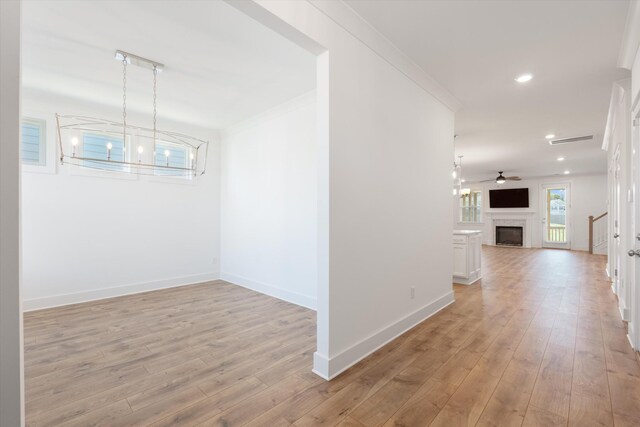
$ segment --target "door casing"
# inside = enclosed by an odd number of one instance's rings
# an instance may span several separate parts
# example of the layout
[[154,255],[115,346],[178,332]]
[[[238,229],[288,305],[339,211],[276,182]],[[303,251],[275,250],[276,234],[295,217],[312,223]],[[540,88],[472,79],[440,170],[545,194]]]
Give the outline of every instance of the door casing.
[[[558,183],[547,183],[541,184],[540,189],[541,222],[542,226],[541,245],[544,248],[567,249],[571,249],[571,185],[567,182],[562,182]],[[566,239],[566,243],[547,242],[547,222],[550,220],[547,217],[547,204],[546,193],[548,189],[555,189],[558,188],[564,188],[566,196],[565,227]]]

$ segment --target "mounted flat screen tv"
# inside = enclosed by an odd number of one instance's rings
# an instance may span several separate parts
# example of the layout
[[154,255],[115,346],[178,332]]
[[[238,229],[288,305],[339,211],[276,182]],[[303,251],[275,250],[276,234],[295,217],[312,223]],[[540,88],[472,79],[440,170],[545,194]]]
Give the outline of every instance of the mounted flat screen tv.
[[489,190],[489,196],[490,208],[529,208],[529,195],[528,188],[516,188],[514,189],[509,189]]

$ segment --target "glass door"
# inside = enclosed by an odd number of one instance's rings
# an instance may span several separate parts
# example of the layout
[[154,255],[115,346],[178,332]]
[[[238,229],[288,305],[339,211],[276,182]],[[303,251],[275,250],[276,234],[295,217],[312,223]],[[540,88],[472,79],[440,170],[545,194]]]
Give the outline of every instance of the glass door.
[[543,185],[542,188],[544,211],[542,215],[543,231],[542,242],[544,247],[570,249],[569,222],[569,211],[570,207],[569,198],[569,184],[562,184],[560,185]]

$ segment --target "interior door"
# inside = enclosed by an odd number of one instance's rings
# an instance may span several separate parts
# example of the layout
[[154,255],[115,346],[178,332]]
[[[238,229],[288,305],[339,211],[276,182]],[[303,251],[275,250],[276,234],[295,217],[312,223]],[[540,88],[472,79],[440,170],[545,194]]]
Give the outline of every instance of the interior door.
[[612,168],[612,176],[613,180],[612,185],[612,214],[611,218],[613,222],[612,225],[612,263],[613,271],[611,273],[613,285],[613,290],[616,295],[620,292],[620,286],[619,273],[621,272],[620,217],[620,150],[618,146],[614,152]]
[[570,249],[570,188],[569,184],[544,184],[541,189],[543,210],[542,217],[542,246],[547,248]]
[[640,105],[638,105],[633,116],[631,160],[631,181],[629,199],[633,207],[631,226],[632,239],[633,243],[630,247],[628,254],[634,258],[629,276],[629,280],[628,287],[630,291],[630,313],[628,327],[628,335],[633,347],[640,351],[640,264],[640,199],[637,192],[640,188]]

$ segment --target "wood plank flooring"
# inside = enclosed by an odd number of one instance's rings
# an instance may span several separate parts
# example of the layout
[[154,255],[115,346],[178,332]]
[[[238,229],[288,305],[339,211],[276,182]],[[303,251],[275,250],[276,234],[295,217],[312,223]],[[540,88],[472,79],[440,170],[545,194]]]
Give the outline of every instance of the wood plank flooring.
[[315,342],[316,313],[221,281],[33,312],[25,314],[26,413],[28,426],[346,426],[640,426],[640,364],[629,343],[604,271],[605,258],[580,252],[485,247],[483,251],[484,275],[481,284],[455,287],[456,303],[384,347],[329,383],[310,373]]

